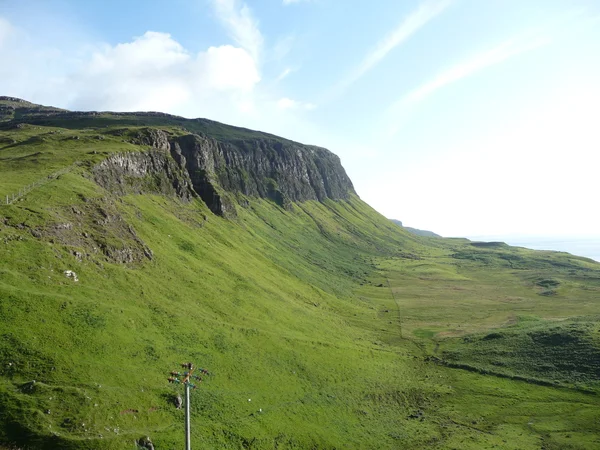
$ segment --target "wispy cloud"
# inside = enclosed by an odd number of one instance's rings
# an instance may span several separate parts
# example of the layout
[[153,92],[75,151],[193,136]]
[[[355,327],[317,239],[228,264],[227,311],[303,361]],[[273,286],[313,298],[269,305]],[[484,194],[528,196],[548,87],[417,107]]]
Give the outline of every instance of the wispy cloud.
[[276,79],[277,82],[279,82],[286,78],[292,73],[295,71],[295,70],[289,67],[288,67],[284,69]]
[[430,80],[405,94],[387,109],[387,118],[393,122],[388,131],[388,139],[395,135],[401,127],[402,118],[408,114],[411,106],[432,95],[437,91],[451,84],[473,75],[487,68],[504,62],[515,56],[531,51],[551,43],[552,39],[544,35],[530,36],[526,37],[514,38],[504,42],[486,51],[480,53],[441,72]]
[[294,45],[296,39],[294,35],[290,34],[285,36],[278,39],[275,44],[270,51],[269,59],[273,60],[278,61],[283,59],[290,54]]
[[420,101],[431,95],[440,89],[473,75],[487,68],[504,62],[516,56],[539,48],[560,40],[575,30],[581,30],[588,24],[593,23],[594,19],[598,20],[600,16],[585,19],[585,10],[577,9],[563,13],[560,17],[555,17],[538,26],[511,38],[485,51],[479,53],[442,71],[428,81],[404,95],[387,110],[393,111],[407,104]]
[[391,51],[404,42],[420,29],[442,12],[452,3],[452,0],[429,0],[420,4],[420,6],[403,19],[398,25],[381,40],[374,47],[363,59],[359,65],[344,79],[336,86],[335,91],[338,95],[342,93],[384,59]]
[[511,41],[502,44],[486,52],[480,54],[469,60],[459,64],[441,73],[431,81],[426,83],[408,94],[405,100],[414,101],[418,101],[430,95],[438,89],[472,75],[486,68],[503,62],[514,56],[533,50],[550,43],[550,39],[546,38],[538,38],[530,42],[522,43]]
[[247,5],[237,0],[213,0],[214,9],[218,18],[222,23],[230,36],[237,44],[250,53],[253,58],[258,61],[263,43],[263,37],[258,26],[258,22],[253,16],[251,11]]
[[528,40],[512,39],[484,52],[480,53],[469,59],[453,66],[446,70],[440,73],[431,80],[408,93],[392,106],[392,109],[406,103],[419,101],[431,95],[436,91],[448,85],[470,76],[488,67],[499,64],[515,56],[538,48],[546,45],[550,43],[551,39],[547,37],[538,37]]
[[283,5],[289,5],[291,4],[303,2],[308,2],[312,0],[284,0],[282,1]]
[[285,97],[280,99],[279,99],[277,103],[277,107],[282,110],[294,110],[301,109],[309,111],[314,110],[317,106],[311,103],[301,102]]

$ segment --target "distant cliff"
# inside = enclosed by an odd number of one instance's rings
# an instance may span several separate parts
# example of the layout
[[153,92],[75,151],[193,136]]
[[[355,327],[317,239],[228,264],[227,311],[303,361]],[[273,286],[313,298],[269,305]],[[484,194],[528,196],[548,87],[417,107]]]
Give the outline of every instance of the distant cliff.
[[170,141],[170,151],[177,162],[188,171],[195,190],[215,213],[221,213],[223,207],[219,190],[270,199],[283,207],[292,202],[299,202],[308,200],[347,199],[354,189],[337,156],[327,150],[322,148],[266,139],[250,139],[231,142],[221,142],[210,137],[191,134],[176,138]]
[[[0,127],[13,127],[23,123],[74,128],[98,128],[123,137],[125,141],[153,148],[143,154],[114,155],[93,168],[94,179],[106,188],[117,193],[134,192],[151,189],[177,195],[185,200],[195,193],[218,215],[235,215],[235,206],[231,199],[237,194],[270,199],[286,209],[293,202],[335,200],[342,200],[356,194],[351,181],[342,166],[339,158],[327,149],[298,143],[266,133],[227,125],[205,119],[188,119],[163,113],[145,112],[137,113],[75,112],[37,105],[16,98],[0,97]],[[128,127],[119,129],[114,126]]]
[[416,235],[428,237],[443,237],[433,232],[426,230],[422,230],[410,227],[405,227],[400,220],[390,219],[392,222],[402,227],[411,233]]
[[[152,185],[162,192],[175,192],[179,197],[187,198],[189,183],[193,187],[193,191],[200,196],[213,212],[220,215],[235,215],[235,207],[226,193],[239,194],[269,199],[285,208],[291,203],[312,200],[323,201],[327,199],[337,200],[348,199],[351,194],[355,194],[352,183],[342,167],[338,157],[326,149],[263,137],[225,142],[202,134],[187,134],[174,136],[160,129],[145,128],[128,137],[134,144],[150,146],[153,151],[112,156],[94,168],[95,180],[111,191],[122,192],[126,180],[135,180],[133,191],[138,191],[140,186],[148,185],[148,176],[152,178]],[[164,155],[170,154],[180,171],[175,170]],[[171,174],[167,180],[158,174]]]

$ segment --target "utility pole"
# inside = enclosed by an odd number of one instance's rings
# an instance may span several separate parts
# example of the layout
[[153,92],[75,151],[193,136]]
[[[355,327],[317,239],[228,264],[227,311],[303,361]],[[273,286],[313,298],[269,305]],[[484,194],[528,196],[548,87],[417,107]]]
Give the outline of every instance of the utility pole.
[[[191,437],[190,414],[190,389],[196,389],[196,385],[191,383],[189,379],[194,379],[201,383],[203,379],[199,376],[193,374],[197,370],[205,375],[211,375],[207,370],[202,368],[198,369],[191,362],[180,365],[188,371],[182,373],[175,371],[171,371],[171,377],[168,378],[169,383],[183,384],[185,389],[185,450],[191,450]],[[183,376],[183,379],[178,378]]]
[[190,418],[190,384],[185,382],[185,438],[186,450],[191,450],[191,439]]

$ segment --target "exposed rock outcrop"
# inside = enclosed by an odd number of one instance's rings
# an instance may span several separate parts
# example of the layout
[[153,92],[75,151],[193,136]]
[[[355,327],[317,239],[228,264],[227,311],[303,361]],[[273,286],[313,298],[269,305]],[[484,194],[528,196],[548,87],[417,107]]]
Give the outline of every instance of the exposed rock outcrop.
[[[35,125],[60,127],[64,122],[76,122],[78,127],[103,128],[105,134],[120,136],[122,141],[153,148],[149,152],[113,155],[92,169],[94,179],[105,188],[116,194],[154,192],[174,195],[187,200],[196,192],[214,213],[225,216],[235,216],[234,198],[240,194],[268,199],[287,209],[292,202],[336,200],[346,199],[355,193],[353,186],[336,155],[323,148],[304,145],[262,132],[223,124],[206,119],[190,119],[157,112],[75,112],[37,105],[14,98],[0,97],[0,105],[6,108],[0,111],[0,127],[8,128],[24,123]],[[160,122],[161,129],[154,125]]]
[[146,152],[132,152],[121,154],[115,154],[93,167],[92,172],[95,181],[110,192],[122,195],[130,193],[159,193],[178,197],[184,200],[189,200],[193,194],[192,184],[186,171],[181,169],[165,150],[154,149]]
[[6,96],[0,96],[0,101],[3,101],[17,103],[30,104],[30,103],[22,99],[14,97]]
[[264,139],[254,139],[224,142],[205,136],[191,134],[171,140],[171,152],[173,157],[181,166],[186,168],[196,191],[213,211],[218,214],[227,214],[232,208],[222,191],[270,199],[285,208],[291,202],[299,202],[308,200],[347,199],[354,191],[351,181],[345,172],[337,156],[325,149],[312,146],[306,146],[288,141],[280,141]]
[[138,130],[132,137],[131,142],[138,145],[146,145],[160,150],[167,151],[170,149],[169,137],[169,133],[159,129],[149,128],[145,128],[141,130]]
[[293,202],[312,200],[318,201],[347,199],[355,191],[337,156],[325,149],[313,146],[305,146],[293,142],[264,139],[251,139],[225,142],[204,135],[194,134],[172,137],[167,132],[157,129],[145,128],[130,136],[132,143],[153,147],[150,151],[112,155],[92,169],[95,181],[108,190],[117,194],[155,192],[177,196],[188,201],[195,191],[214,213],[228,217],[236,216],[235,206],[229,195],[239,193],[246,195],[269,199],[286,209]]

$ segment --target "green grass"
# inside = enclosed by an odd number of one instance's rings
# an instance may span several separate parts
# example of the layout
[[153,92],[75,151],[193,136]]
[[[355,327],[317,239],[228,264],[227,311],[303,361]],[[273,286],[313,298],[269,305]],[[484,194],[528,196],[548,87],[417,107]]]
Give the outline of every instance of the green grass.
[[[25,448],[108,449],[134,448],[134,440],[149,434],[158,449],[183,447],[183,414],[169,402],[178,389],[165,379],[181,362],[192,361],[214,372],[192,393],[192,439],[196,448],[345,448],[481,449],[598,448],[600,438],[597,391],[596,364],[585,359],[598,350],[600,265],[566,254],[530,251],[503,246],[474,246],[462,240],[424,239],[408,234],[355,197],[347,201],[306,202],[284,209],[269,201],[242,197],[233,221],[214,216],[198,199],[188,203],[155,193],[117,197],[97,186],[89,175],[89,168],[113,152],[145,150],[124,142],[109,129],[57,129],[31,125],[3,132],[0,148],[0,192],[8,192],[66,166],[73,169],[33,190],[11,206],[0,206],[0,412],[0,442]],[[64,270],[76,271],[79,282],[65,277]],[[555,368],[543,373],[542,363]],[[125,125],[115,118],[114,128]]]
[[543,382],[580,389],[596,389],[600,387],[600,348],[598,340],[599,329],[597,317],[587,317],[583,320],[543,321],[535,322],[525,321],[498,331],[477,335],[470,335],[462,339],[447,340],[442,344],[440,355],[444,360],[468,365],[479,370],[512,377],[519,376],[535,382]]

